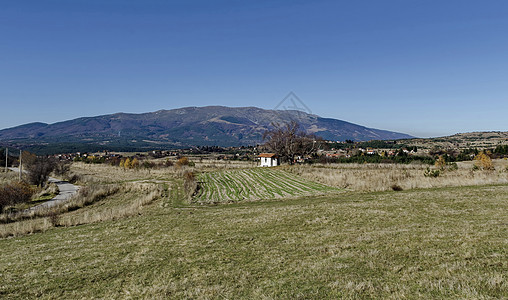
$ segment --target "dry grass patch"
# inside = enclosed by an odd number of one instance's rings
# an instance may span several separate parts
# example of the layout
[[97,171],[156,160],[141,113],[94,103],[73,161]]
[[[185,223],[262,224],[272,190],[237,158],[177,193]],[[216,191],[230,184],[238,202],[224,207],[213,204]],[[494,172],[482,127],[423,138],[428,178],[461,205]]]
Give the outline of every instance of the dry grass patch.
[[71,172],[77,175],[78,180],[78,184],[107,184],[125,182],[147,180],[155,180],[159,179],[163,180],[177,176],[187,170],[192,170],[192,168],[184,166],[180,168],[173,167],[149,169],[138,168],[136,169],[125,169],[117,166],[113,166],[106,164],[87,164],[79,162],[77,163],[73,163],[71,167]]
[[457,163],[457,170],[448,167],[443,170],[437,170],[440,174],[436,177],[425,176],[428,165],[414,164],[405,165],[401,164],[341,164],[288,166],[286,170],[307,179],[319,182],[328,185],[358,191],[384,191],[391,190],[394,184],[404,190],[420,188],[428,188],[493,184],[503,184],[508,183],[508,173],[506,167],[507,162],[504,160],[499,160],[495,162],[496,169],[492,171],[473,170],[473,162],[463,162]]
[[17,173],[11,171],[5,172],[3,171],[3,167],[2,170],[0,172],[0,185],[2,184],[9,183],[15,181],[17,181],[19,176]]
[[232,169],[244,169],[256,167],[259,163],[255,161],[245,161],[223,160],[218,160],[204,159],[202,160],[194,160],[196,169],[203,171],[225,170]]

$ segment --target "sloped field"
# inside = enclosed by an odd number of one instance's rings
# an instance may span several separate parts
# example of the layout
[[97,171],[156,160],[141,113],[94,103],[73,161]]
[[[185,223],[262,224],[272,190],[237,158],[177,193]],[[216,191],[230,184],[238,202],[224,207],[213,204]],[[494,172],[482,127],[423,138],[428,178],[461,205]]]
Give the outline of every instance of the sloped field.
[[330,191],[337,191],[338,189],[307,180],[297,175],[286,172],[282,170],[263,168],[254,168],[242,170],[232,170],[204,173],[199,176],[199,189],[193,201],[200,203],[214,203],[235,202],[245,200],[249,201],[263,199],[269,199],[323,194]]

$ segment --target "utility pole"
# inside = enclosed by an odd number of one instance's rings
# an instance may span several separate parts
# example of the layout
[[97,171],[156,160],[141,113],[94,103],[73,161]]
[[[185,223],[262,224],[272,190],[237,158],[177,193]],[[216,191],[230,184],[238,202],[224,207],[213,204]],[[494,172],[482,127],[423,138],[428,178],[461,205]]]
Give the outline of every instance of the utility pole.
[[19,161],[19,181],[23,180],[22,179],[22,150],[20,150]]
[[8,168],[8,149],[6,146],[6,152],[5,167],[5,171],[7,174]]

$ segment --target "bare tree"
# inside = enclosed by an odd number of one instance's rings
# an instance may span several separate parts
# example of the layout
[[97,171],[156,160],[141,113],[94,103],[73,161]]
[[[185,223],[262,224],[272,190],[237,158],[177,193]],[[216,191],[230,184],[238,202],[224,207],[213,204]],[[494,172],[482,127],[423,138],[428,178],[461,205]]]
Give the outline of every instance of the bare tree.
[[67,160],[60,160],[55,163],[54,169],[54,173],[58,176],[64,177],[68,174],[70,170],[71,162]]
[[45,157],[37,157],[27,165],[28,176],[30,183],[39,186],[43,187],[48,179],[50,173],[54,170],[55,166],[55,162],[53,158]]
[[265,146],[273,152],[280,156],[281,158],[285,159],[291,164],[293,164],[297,155],[302,157],[314,154],[318,149],[320,142],[322,139],[312,134],[308,134],[300,129],[299,123],[292,121],[285,124],[272,123],[273,129],[265,132],[262,138],[266,141]]
[[37,158],[38,157],[34,154],[27,151],[22,151],[21,157],[24,165],[30,165],[34,163]]

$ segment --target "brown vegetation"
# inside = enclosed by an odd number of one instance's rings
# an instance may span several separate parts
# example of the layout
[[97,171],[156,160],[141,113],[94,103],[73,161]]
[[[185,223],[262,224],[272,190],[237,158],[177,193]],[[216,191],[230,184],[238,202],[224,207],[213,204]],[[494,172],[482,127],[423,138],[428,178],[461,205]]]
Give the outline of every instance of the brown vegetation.
[[182,156],[184,157],[179,158],[177,161],[176,166],[178,167],[187,166],[191,163],[190,162],[188,158],[189,157]]
[[0,214],[7,205],[13,205],[26,202],[30,200],[34,192],[32,188],[27,184],[23,182],[18,182],[14,181],[16,182],[12,182],[0,185]]
[[0,184],[8,183],[19,180],[18,179],[18,174],[10,171],[6,172],[3,172],[3,168],[1,172],[0,170]]
[[491,159],[486,153],[482,152],[480,152],[475,158],[475,166],[484,170],[489,170],[491,171],[495,169],[493,163]]
[[[26,211],[15,215],[7,216],[3,215],[2,223],[9,222],[11,223],[0,224],[0,238],[11,236],[15,236],[45,231],[55,226],[74,226],[78,225],[118,219],[139,214],[142,207],[150,204],[155,200],[161,198],[163,194],[163,189],[160,185],[148,183],[137,183],[126,185],[113,185],[90,187],[84,188],[68,202],[47,209],[35,211]],[[117,205],[111,205],[107,203],[114,202],[114,197],[118,197]],[[5,217],[12,218],[6,221]],[[101,204],[94,207],[96,203]]]
[[285,124],[272,123],[273,129],[265,132],[262,139],[266,140],[265,146],[271,151],[287,161],[291,164],[295,161],[295,156],[300,156],[302,157],[314,154],[318,148],[318,142],[323,140],[312,134],[308,134],[300,129],[299,123],[293,121],[289,123]]
[[195,193],[198,187],[195,174],[191,171],[187,171],[183,173],[184,183],[184,189],[189,201],[190,201],[192,197]]
[[443,170],[435,169],[429,169],[434,174],[438,174],[438,176],[426,176],[428,165],[418,164],[411,164],[407,165],[397,164],[338,164],[316,165],[311,166],[305,165],[286,167],[287,171],[297,174],[309,180],[316,181],[331,186],[343,188],[358,191],[382,191],[391,190],[394,184],[405,190],[419,188],[427,188],[457,186],[468,186],[475,185],[508,183],[508,173],[506,170],[507,160],[497,160],[495,164],[497,163],[499,171],[474,171],[473,162],[460,162],[455,165],[446,165]]
[[60,176],[58,177],[63,177],[67,176],[70,171],[70,167],[71,163],[70,161],[63,160],[55,162],[54,171],[55,175]]
[[50,174],[52,173],[55,167],[56,163],[55,159],[44,157],[37,157],[26,164],[26,168],[28,172],[27,175],[29,180],[31,184],[38,186],[43,187],[48,179]]

